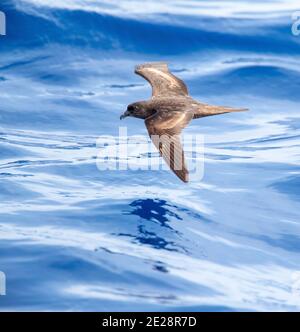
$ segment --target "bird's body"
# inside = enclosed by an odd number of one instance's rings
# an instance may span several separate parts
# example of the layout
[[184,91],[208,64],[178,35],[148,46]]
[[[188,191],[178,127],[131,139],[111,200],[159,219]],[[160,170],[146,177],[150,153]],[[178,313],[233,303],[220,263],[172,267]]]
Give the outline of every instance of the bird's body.
[[214,106],[198,102],[189,96],[187,88],[184,82],[169,72],[167,64],[159,62],[160,63],[150,63],[141,65],[136,67],[135,72],[146,79],[152,85],[152,98],[146,101],[137,102],[129,105],[126,112],[121,117],[121,119],[128,116],[144,119],[150,136],[153,142],[174,173],[184,182],[188,182],[188,170],[185,164],[184,155],[179,136],[183,128],[187,126],[191,120],[207,116],[242,111],[246,109],[237,109],[226,107]]

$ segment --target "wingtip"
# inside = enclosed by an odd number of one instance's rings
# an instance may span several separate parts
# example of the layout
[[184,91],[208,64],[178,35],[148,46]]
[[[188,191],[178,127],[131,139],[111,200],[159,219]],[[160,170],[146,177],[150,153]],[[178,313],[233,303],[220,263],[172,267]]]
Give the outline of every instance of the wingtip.
[[137,73],[143,69],[146,68],[153,68],[164,69],[168,70],[168,63],[166,62],[150,62],[141,64],[135,66],[135,73]]
[[182,182],[187,183],[189,182],[189,174],[187,170],[182,174],[181,171],[179,174],[175,172],[175,173]]

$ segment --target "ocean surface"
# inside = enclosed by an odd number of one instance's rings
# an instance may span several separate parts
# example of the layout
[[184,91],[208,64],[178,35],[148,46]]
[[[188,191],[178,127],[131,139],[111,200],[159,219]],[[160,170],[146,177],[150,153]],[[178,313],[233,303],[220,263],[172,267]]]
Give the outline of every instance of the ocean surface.
[[[0,269],[7,275],[7,296],[0,296],[0,311],[72,311],[187,311],[300,311],[300,68],[300,37],[292,34],[292,13],[300,8],[299,1],[160,1],[48,0],[1,0],[0,9],[6,14],[7,36],[0,36]],[[149,98],[151,92],[149,84],[133,72],[135,65],[151,61],[167,61],[172,71],[186,82],[193,97],[207,103],[249,108],[249,112],[221,115],[193,121],[184,133],[204,135],[204,175],[202,180],[184,184],[168,171],[143,170],[101,171],[97,168],[97,139],[105,135],[117,136],[120,124],[127,126],[128,135],[147,135],[143,122],[137,119],[127,119],[120,123],[119,118],[129,103]],[[139,152],[131,158],[146,161],[158,155]]]

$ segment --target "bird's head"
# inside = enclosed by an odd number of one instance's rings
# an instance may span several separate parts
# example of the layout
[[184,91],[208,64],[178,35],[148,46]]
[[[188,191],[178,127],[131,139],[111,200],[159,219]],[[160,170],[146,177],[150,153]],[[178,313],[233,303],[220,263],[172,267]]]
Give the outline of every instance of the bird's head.
[[145,116],[148,112],[147,106],[145,102],[136,102],[129,105],[128,106],[126,111],[120,117],[121,120],[127,117],[145,118]]

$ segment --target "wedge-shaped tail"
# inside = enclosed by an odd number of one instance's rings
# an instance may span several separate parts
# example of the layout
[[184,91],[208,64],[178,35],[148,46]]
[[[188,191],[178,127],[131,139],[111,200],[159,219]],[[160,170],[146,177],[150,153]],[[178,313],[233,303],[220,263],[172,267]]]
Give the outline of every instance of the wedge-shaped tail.
[[237,112],[248,111],[248,109],[242,108],[238,109],[224,106],[216,106],[204,104],[200,104],[198,109],[194,112],[194,119],[203,117],[208,116],[216,115],[221,114],[229,113],[233,112]]

